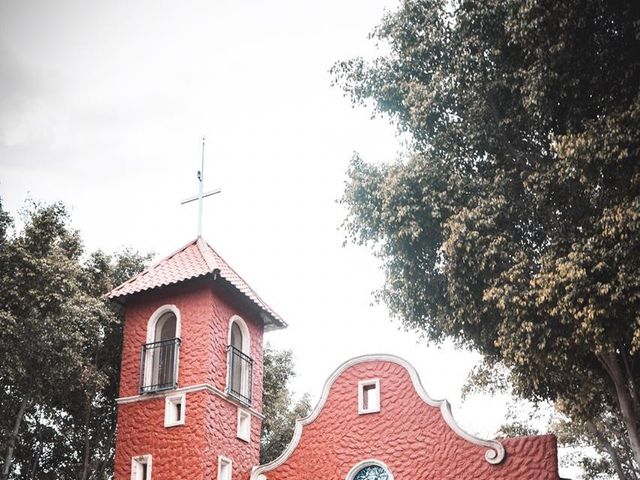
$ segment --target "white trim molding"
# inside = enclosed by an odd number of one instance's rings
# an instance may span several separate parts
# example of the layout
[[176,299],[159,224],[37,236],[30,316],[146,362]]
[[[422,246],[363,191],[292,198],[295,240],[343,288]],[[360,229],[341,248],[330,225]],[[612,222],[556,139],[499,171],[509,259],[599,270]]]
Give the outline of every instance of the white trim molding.
[[[361,380],[358,384],[358,414],[380,413],[381,405],[380,382],[378,378],[375,379]],[[371,404],[371,399],[365,391],[370,390],[365,387],[372,387],[375,403]],[[365,403],[367,404],[365,409]]]
[[[131,463],[131,480],[151,480],[152,476],[152,454],[146,454],[133,457]],[[142,472],[138,472],[138,469],[143,467],[141,466],[146,465],[146,474],[143,479],[143,475],[144,469]]]
[[242,352],[250,357],[251,347],[251,340],[249,328],[243,318],[237,315],[234,315],[229,319],[228,328],[227,345],[231,345],[231,330],[234,323],[238,325],[242,334]]
[[[181,332],[181,318],[180,311],[175,304],[165,304],[155,310],[149,318],[147,325],[146,338],[146,344],[152,343],[158,340],[155,337],[157,324],[164,314],[171,312],[176,316],[176,323],[175,338],[180,338]],[[154,364],[152,360],[153,356],[152,350],[147,350],[144,360],[145,371],[144,369],[143,375],[144,385],[149,385],[153,376]],[[179,353],[175,359],[176,364],[175,366],[176,376],[175,380],[177,384],[179,372]]]
[[391,471],[387,465],[383,462],[379,460],[375,459],[369,459],[360,462],[353,466],[347,475],[345,480],[353,480],[356,474],[362,469],[369,466],[378,466],[382,468],[387,472],[388,476],[388,480],[394,480],[393,475]]
[[252,472],[250,480],[258,480],[260,476],[282,465],[294,452],[301,438],[303,427],[311,423],[318,417],[326,402],[332,385],[343,372],[353,366],[365,362],[380,361],[398,364],[408,372],[412,381],[414,388],[423,401],[433,407],[439,408],[445,422],[457,435],[469,442],[487,449],[484,456],[487,462],[493,465],[501,463],[505,457],[505,448],[499,441],[481,439],[466,432],[458,425],[453,417],[450,404],[447,400],[433,400],[425,390],[420,380],[418,373],[410,363],[398,356],[386,354],[372,354],[353,358],[345,362],[337,368],[327,380],[324,385],[321,396],[314,410],[306,418],[296,420],[294,432],[291,442],[280,456],[271,462],[255,467]]
[[[232,480],[233,474],[233,462],[230,458],[220,455],[218,457],[218,467],[217,480]],[[225,469],[228,468],[228,470]]]
[[165,406],[164,427],[167,428],[177,426],[185,425],[186,421],[186,392],[178,392],[171,395],[167,395],[165,398]]
[[172,312],[176,317],[176,330],[175,337],[180,339],[181,331],[181,318],[180,311],[176,305],[170,304],[166,304],[154,310],[156,311],[150,316],[147,324],[147,328],[146,343],[151,343],[155,341],[155,334],[156,324],[162,315],[168,312]]
[[175,396],[181,393],[189,393],[203,391],[213,394],[233,405],[244,409],[248,411],[254,416],[264,420],[264,415],[256,409],[249,407],[232,396],[210,384],[197,384],[191,386],[150,394],[145,394],[126,397],[122,397],[115,399],[118,405],[148,401],[160,398],[161,399],[170,396]]
[[[233,344],[231,340],[233,324],[237,325],[240,331],[242,339],[241,352],[246,356],[251,357],[251,339],[249,329],[244,319],[237,315],[233,315],[229,320],[228,326],[227,347]],[[250,375],[250,371],[245,361],[235,364],[239,366],[239,372],[238,370],[240,385],[233,387],[239,388],[239,392],[243,396],[249,398],[253,398],[253,380]],[[233,362],[231,361],[232,357],[229,350],[227,350],[226,367],[227,372],[226,377],[226,384],[225,388],[228,393],[231,393],[232,376],[236,373],[232,371]]]
[[251,414],[246,408],[237,407],[237,432],[236,437],[248,443],[251,441]]

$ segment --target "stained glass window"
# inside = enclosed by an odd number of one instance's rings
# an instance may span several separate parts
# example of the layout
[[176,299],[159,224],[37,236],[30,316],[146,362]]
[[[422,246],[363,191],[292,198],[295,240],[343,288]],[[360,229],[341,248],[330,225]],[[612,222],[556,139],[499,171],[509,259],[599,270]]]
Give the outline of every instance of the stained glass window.
[[353,480],[389,480],[390,478],[388,473],[383,467],[376,465],[370,465],[365,467],[358,471]]

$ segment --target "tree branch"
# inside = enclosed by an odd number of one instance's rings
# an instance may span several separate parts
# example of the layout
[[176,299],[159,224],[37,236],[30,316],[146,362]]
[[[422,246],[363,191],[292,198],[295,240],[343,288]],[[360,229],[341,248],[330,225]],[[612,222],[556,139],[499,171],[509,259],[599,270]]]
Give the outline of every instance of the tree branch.
[[2,473],[0,477],[1,480],[7,480],[14,460],[14,453],[21,423],[28,405],[28,401],[26,397],[21,402],[20,406],[8,444]]
[[603,365],[615,387],[615,391],[622,415],[623,421],[627,429],[627,433],[636,463],[640,466],[640,435],[638,429],[636,416],[631,396],[624,373],[617,358],[618,354],[614,352],[606,352],[598,354],[598,359]]
[[591,421],[586,422],[586,427],[590,432],[597,440],[600,445],[609,455],[613,464],[615,470],[620,480],[628,480],[624,472],[620,458],[615,449],[611,443]]
[[631,367],[629,363],[628,354],[624,350],[621,355],[622,357],[630,392],[633,399],[636,412],[640,411],[640,400],[634,380],[634,378]]

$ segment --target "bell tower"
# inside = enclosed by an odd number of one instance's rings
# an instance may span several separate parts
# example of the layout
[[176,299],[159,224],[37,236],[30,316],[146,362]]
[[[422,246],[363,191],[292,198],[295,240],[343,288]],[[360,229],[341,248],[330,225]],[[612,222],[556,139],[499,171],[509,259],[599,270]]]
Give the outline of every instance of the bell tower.
[[118,412],[115,463],[115,480],[159,480],[190,479],[247,480],[253,466],[259,463],[260,432],[262,419],[263,335],[265,331],[283,328],[287,325],[252,289],[202,238],[198,238],[111,291],[108,296],[124,306],[125,314]]

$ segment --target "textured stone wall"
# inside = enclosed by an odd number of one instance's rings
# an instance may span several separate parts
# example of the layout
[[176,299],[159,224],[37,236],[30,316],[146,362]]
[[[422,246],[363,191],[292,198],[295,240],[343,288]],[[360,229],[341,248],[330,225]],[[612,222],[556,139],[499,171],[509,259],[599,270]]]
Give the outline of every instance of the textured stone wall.
[[202,479],[203,475],[202,457],[205,449],[204,438],[204,420],[207,404],[208,393],[202,391],[187,394],[185,425],[166,428],[164,426],[164,398],[157,398],[134,403],[120,405],[118,409],[118,424],[115,463],[115,476],[117,480],[131,480],[131,461],[134,456],[152,454],[152,479]]
[[[418,396],[407,370],[397,363],[382,361],[370,361],[357,364],[344,371],[333,383],[323,409],[315,420],[304,427],[300,442],[292,454],[281,466],[264,473],[269,480],[302,480],[314,478],[344,480],[352,467],[363,460],[378,459],[390,468],[395,480],[484,480],[558,480],[555,436],[545,436],[517,438],[503,442],[508,455],[500,465],[491,465],[485,459],[486,448],[472,443],[462,438],[444,421],[439,408],[428,405]],[[358,381],[380,378],[381,409],[379,413],[358,415]]]
[[[259,462],[259,435],[261,423],[259,416],[252,416],[252,437],[249,443],[236,438],[237,408],[232,402],[210,392],[187,392],[185,426],[164,428],[164,396],[145,395],[140,402],[119,404],[116,452],[116,480],[130,479],[131,457],[150,453],[153,457],[153,480],[186,478],[193,479],[216,479],[218,454],[233,459],[234,480],[246,479],[252,466]],[[234,315],[242,316],[249,328],[251,339],[251,355],[254,360],[252,406],[258,412],[262,411],[262,324],[254,315],[233,306],[218,295],[208,286],[200,286],[188,289],[168,288],[133,299],[126,305],[121,371],[120,398],[138,396],[139,388],[141,347],[146,341],[148,319],[162,305],[175,305],[181,312],[181,342],[179,360],[178,388],[208,383],[223,392],[226,387],[227,356],[226,352],[229,322]]]
[[[203,479],[212,480],[217,479],[217,464],[219,454],[233,460],[233,480],[248,480],[253,466],[259,464],[259,456],[261,421],[253,415],[251,425],[251,441],[248,443],[236,437],[237,429],[237,411],[236,407],[212,395],[208,400],[206,411],[204,438],[205,444],[203,455],[205,462]],[[173,477],[177,478],[188,478],[186,477]]]
[[260,431],[261,423],[258,417],[252,417],[251,439],[248,443],[236,437],[237,407],[216,395],[203,391],[187,393],[185,425],[164,428],[164,398],[160,398],[120,405],[118,413],[118,434],[115,464],[116,468],[116,479],[130,479],[131,469],[131,458],[140,455],[151,454],[153,459],[152,471],[154,479],[217,479],[218,456],[222,455],[233,460],[233,480],[248,480],[252,467],[258,463]]

